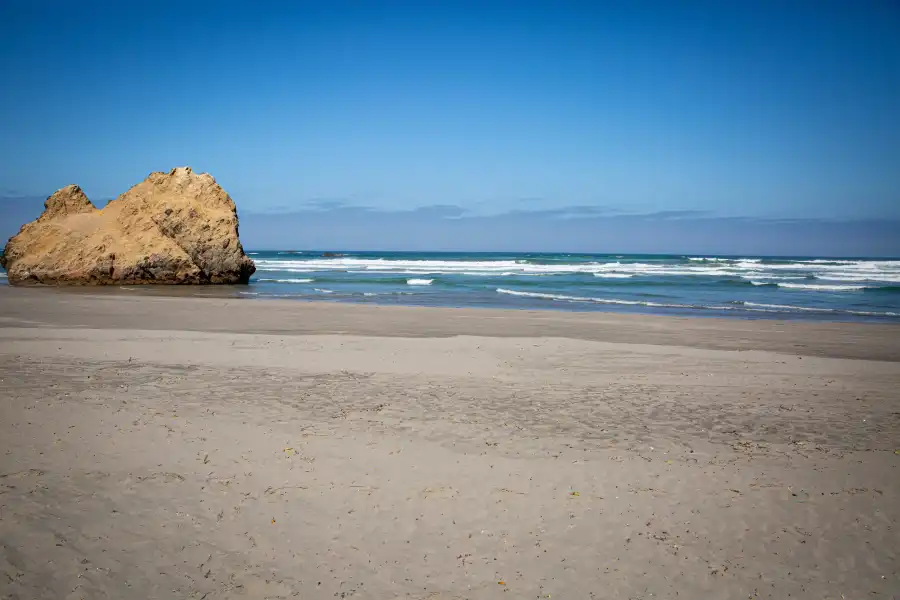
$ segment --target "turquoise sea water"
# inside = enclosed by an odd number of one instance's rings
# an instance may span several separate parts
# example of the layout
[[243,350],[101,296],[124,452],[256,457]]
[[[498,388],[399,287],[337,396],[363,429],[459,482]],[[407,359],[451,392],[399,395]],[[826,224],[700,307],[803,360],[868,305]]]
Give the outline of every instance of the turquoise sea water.
[[406,305],[465,306],[583,311],[595,310],[666,314],[714,315],[747,318],[785,318],[900,321],[900,260],[794,257],[583,254],[356,252],[325,253],[317,251],[248,251],[258,267],[249,287],[239,293],[245,296]]
[[[103,293],[133,293],[239,297],[248,299],[281,298],[304,300],[406,305],[622,312],[748,318],[851,320],[900,322],[900,259],[671,255],[494,253],[460,253],[269,251],[247,251],[258,267],[248,286],[179,287],[157,286],[123,286],[103,289]],[[5,283],[5,274],[0,270],[0,283]]]

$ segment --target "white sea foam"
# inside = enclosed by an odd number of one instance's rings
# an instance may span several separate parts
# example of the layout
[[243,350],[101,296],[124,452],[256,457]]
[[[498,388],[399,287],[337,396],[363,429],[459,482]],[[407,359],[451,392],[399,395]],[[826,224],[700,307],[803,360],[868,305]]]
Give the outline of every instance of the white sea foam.
[[523,260],[430,260],[340,257],[335,258],[286,256],[278,259],[258,259],[256,263],[259,274],[276,272],[296,274],[300,276],[322,272],[334,272],[403,275],[418,279],[431,278],[436,275],[450,275],[491,277],[560,276],[584,274],[609,279],[660,277],[691,277],[742,278],[758,282],[802,280],[825,280],[822,284],[804,284],[796,289],[815,289],[835,292],[850,291],[847,286],[837,287],[840,282],[900,283],[900,261],[845,260],[813,259],[775,262],[752,258],[687,257],[689,260],[630,262],[620,260],[583,262],[557,262],[538,264]]
[[[517,275],[546,275],[602,272],[618,269],[621,263],[578,263],[536,264],[520,261],[505,260],[485,261],[398,260],[338,258],[340,259],[280,260],[257,260],[256,264],[259,271],[282,271],[310,273],[320,271],[332,271],[409,274],[418,275],[438,274],[483,275],[496,275],[501,276],[505,273]],[[638,263],[624,265],[629,270],[636,272],[641,269],[654,269],[653,265]]]
[[891,312],[887,311],[883,312],[875,311],[863,311],[844,309],[840,309],[816,307],[804,307],[789,305],[748,302],[747,302],[739,303],[748,310],[761,309],[771,310],[776,312],[789,311],[814,312],[817,313],[829,313],[850,314],[862,316],[878,316],[893,317],[900,316],[900,313]]
[[780,282],[776,284],[778,287],[790,289],[800,289],[818,291],[825,291],[844,292],[864,290],[869,286],[861,285],[837,285],[785,283]]
[[826,308],[804,307],[789,305],[746,302],[737,302],[733,305],[729,306],[675,304],[598,298],[572,296],[513,290],[497,288],[498,293],[516,296],[570,302],[587,302],[594,303],[652,307],[653,308],[681,308],[715,310],[741,310],[751,312],[779,313],[784,312],[807,312],[856,315],[857,316],[893,317],[900,316],[900,313],[892,312],[864,311]]
[[840,264],[838,265],[856,264],[861,261],[848,260],[832,259],[810,259],[808,260],[797,261],[798,263],[805,264],[827,264],[831,265]]
[[314,288],[314,291],[326,294],[330,294],[335,293],[333,292],[335,291],[326,289],[318,288]]
[[746,279],[759,280],[757,279],[776,280],[800,280],[809,279],[811,276],[803,275],[797,275],[793,276],[789,275],[774,275],[759,271],[749,273],[740,275],[741,278]]
[[772,309],[793,311],[816,312],[826,312],[828,313],[835,312],[835,309],[828,308],[806,307],[800,307],[791,305],[760,303],[745,301],[735,303],[748,309],[753,308]]
[[554,294],[520,291],[501,288],[496,288],[496,293],[525,297],[529,297],[556,300],[590,300],[585,298],[580,298]]
[[7,274],[5,273],[0,273],[0,278],[8,278]]
[[830,273],[820,276],[821,279],[833,281],[854,281],[875,282],[900,283],[900,274],[871,273],[867,274],[837,272],[839,273]]
[[850,275],[856,274],[877,275],[900,275],[900,261],[798,261],[786,263],[758,265],[755,267],[773,271],[804,271],[816,274],[828,274],[832,273]]
[[408,285],[413,285],[424,286],[431,285],[434,279],[408,279],[407,282]]
[[258,282],[265,282],[288,283],[311,283],[315,281],[314,279],[310,278],[288,278],[286,279],[259,279]]
[[586,302],[604,304],[675,308],[713,308],[726,310],[730,307],[708,307],[679,304],[658,303],[652,302],[586,297],[570,296],[558,294],[553,294],[534,292],[528,292],[499,288],[495,291],[501,294],[542,299],[571,302]]

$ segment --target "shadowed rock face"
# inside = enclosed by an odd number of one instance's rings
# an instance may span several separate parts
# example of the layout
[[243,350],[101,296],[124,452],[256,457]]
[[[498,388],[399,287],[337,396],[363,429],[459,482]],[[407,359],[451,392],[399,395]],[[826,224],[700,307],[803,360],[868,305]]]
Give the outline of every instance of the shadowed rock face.
[[247,283],[256,266],[245,254],[238,238],[238,219],[234,202],[209,174],[196,174],[187,166],[164,173],[153,173],[102,209],[95,208],[77,185],[68,185],[47,198],[44,211],[38,219],[23,226],[19,233],[9,240],[0,259],[11,284],[89,285],[122,284],[224,284]]

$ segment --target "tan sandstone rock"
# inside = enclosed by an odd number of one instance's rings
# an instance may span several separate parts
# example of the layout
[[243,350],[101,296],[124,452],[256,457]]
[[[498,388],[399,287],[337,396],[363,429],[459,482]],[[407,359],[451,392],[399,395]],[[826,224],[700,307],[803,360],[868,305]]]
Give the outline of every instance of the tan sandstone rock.
[[187,166],[166,173],[155,172],[101,209],[95,208],[78,186],[68,185],[46,199],[44,211],[37,220],[27,224],[8,242],[0,259],[11,284],[90,285],[119,284],[213,284],[246,283],[256,267],[245,254],[238,238],[238,219],[234,202],[209,174],[196,174]]

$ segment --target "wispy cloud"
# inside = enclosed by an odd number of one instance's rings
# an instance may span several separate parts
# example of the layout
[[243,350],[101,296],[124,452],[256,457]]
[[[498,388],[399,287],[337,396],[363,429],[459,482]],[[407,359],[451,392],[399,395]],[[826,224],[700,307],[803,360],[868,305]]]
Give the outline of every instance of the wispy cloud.
[[666,210],[664,211],[660,211],[645,213],[636,213],[634,216],[650,219],[680,219],[706,217],[714,217],[712,211],[704,210]]
[[422,216],[429,216],[437,218],[452,219],[463,218],[467,211],[462,206],[442,204],[443,205],[437,205],[425,206],[414,209],[412,212]]
[[538,218],[553,219],[571,219],[602,216],[607,215],[617,214],[621,211],[614,207],[587,205],[575,205],[556,208],[534,209],[517,209],[495,215],[493,216],[526,216]]
[[319,213],[356,212],[378,213],[384,215],[414,214],[444,218],[489,218],[509,216],[524,216],[538,218],[570,218],[593,217],[605,215],[621,214],[621,210],[615,207],[586,205],[578,205],[555,208],[519,208],[498,212],[486,213],[480,210],[454,204],[444,204],[428,205],[411,208],[383,208],[354,204],[349,202],[336,200],[321,200],[315,199],[302,202],[293,206],[279,205],[262,210],[247,211],[248,214],[293,213],[299,214],[313,212]]
[[[392,210],[360,205],[335,199],[316,199],[298,204],[275,206],[253,212],[239,208],[242,240],[248,249],[297,247],[327,249],[470,250],[597,252],[659,252],[794,255],[900,256],[900,219],[805,218],[722,216],[703,210],[625,211],[613,206],[579,205],[543,209],[534,205],[531,210],[521,208],[487,215],[457,204],[439,204]],[[0,245],[23,225],[37,217],[43,208],[44,197],[0,196]]]
[[326,210],[306,210],[275,214],[241,213],[241,225],[246,247],[263,249],[285,247],[358,250],[444,250],[686,253],[721,253],[725,254],[887,256],[900,254],[900,239],[895,234],[900,228],[900,221],[835,219],[771,219],[756,217],[720,217],[708,211],[692,210],[625,213],[613,207],[573,206],[542,210],[515,210],[493,215],[473,213],[458,205],[443,204],[408,209],[388,210],[342,205]]
[[353,208],[359,209],[364,207],[353,206],[353,205],[346,201],[334,199],[312,199],[302,203],[303,207],[311,210],[322,211],[327,211],[340,209]]

